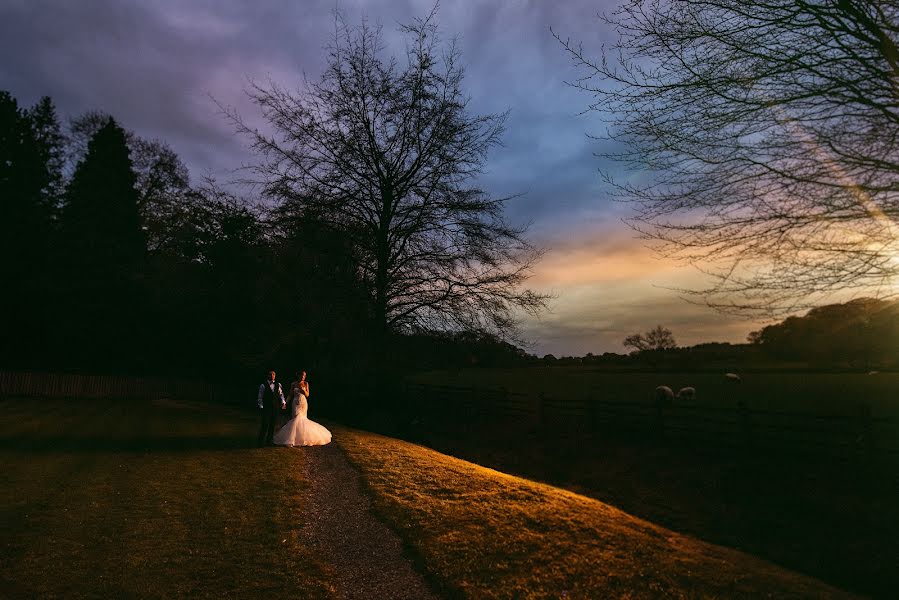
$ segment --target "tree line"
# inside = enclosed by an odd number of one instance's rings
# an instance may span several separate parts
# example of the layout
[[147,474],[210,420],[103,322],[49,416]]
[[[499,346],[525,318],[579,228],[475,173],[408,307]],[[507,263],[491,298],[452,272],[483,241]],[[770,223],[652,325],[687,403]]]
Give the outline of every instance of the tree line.
[[867,370],[899,367],[899,357],[896,352],[896,343],[899,338],[899,302],[872,298],[860,298],[840,304],[833,304],[814,308],[802,316],[793,316],[749,334],[749,342],[763,350],[765,354],[779,360],[805,360],[817,365],[840,366]]
[[[23,109],[9,92],[0,92],[0,181],[2,244],[3,313],[10,317],[0,349],[0,359],[5,367],[143,373],[223,373],[257,370],[269,364],[325,365],[370,362],[383,323],[376,323],[363,279],[358,274],[352,237],[313,213],[282,205],[266,211],[210,181],[192,186],[185,164],[165,142],[144,139],[123,128],[112,116],[95,111],[73,118],[64,128],[49,97]],[[435,366],[471,360],[465,347],[513,348],[485,332],[407,332],[397,349],[412,366]]]
[[648,331],[627,336],[622,343],[629,353],[625,354],[610,352],[599,354],[587,353],[584,357],[546,355],[541,358],[525,355],[523,363],[560,366],[585,365],[627,368],[645,368],[687,369],[720,367],[785,368],[791,367],[859,370],[864,371],[884,369],[893,370],[899,367],[899,357],[895,350],[899,334],[899,301],[863,297],[844,302],[815,307],[802,315],[794,315],[748,334],[747,343],[705,342],[689,346],[679,346],[671,330],[659,324]]
[[[3,367],[138,373],[201,373],[208,377],[262,372],[277,365],[293,369],[352,369],[357,376],[400,365],[437,367],[471,360],[473,348],[500,356],[517,355],[517,314],[542,310],[548,297],[522,287],[541,252],[525,240],[525,229],[505,222],[503,198],[494,198],[474,184],[490,149],[499,143],[506,115],[470,115],[457,49],[442,47],[434,13],[401,29],[408,38],[406,64],[384,56],[380,30],[338,22],[327,66],[320,80],[293,94],[273,84],[250,92],[275,134],[264,134],[245,125],[242,115],[225,110],[238,132],[245,134],[259,159],[249,179],[223,186],[211,180],[192,184],[186,165],[166,142],[142,138],[102,111],[92,111],[61,123],[50,97],[23,108],[10,92],[0,92],[0,278],[5,288],[0,307],[10,320],[0,348]],[[261,189],[260,197],[244,198],[237,189]]]
[[343,256],[340,236],[323,236],[310,219],[286,213],[278,218],[211,182],[192,186],[185,164],[165,142],[144,139],[123,128],[112,116],[96,111],[74,118],[63,128],[50,97],[23,109],[9,92],[0,92],[0,194],[1,198],[3,310],[9,319],[0,350],[0,359],[6,367],[132,373],[225,373],[256,368],[289,354],[296,362],[307,360],[302,349],[353,351],[358,332],[366,327],[366,315],[358,283]]

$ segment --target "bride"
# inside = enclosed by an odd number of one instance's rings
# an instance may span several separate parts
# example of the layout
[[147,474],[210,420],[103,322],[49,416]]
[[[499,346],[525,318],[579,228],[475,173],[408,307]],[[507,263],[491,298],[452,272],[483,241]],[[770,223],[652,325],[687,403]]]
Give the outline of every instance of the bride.
[[290,398],[293,409],[293,418],[284,425],[273,437],[273,442],[278,445],[291,446],[307,446],[328,444],[331,440],[331,432],[323,426],[307,418],[309,389],[309,385],[306,379],[306,372],[302,371],[297,380],[291,386]]

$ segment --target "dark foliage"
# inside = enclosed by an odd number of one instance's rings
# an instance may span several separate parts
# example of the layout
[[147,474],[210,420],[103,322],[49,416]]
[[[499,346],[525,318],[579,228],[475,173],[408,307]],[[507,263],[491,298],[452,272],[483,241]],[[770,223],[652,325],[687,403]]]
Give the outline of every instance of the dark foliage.
[[789,318],[750,334],[750,340],[761,347],[766,354],[777,359],[810,361],[817,365],[868,369],[875,368],[894,368],[899,365],[899,357],[896,350],[899,343],[899,301],[888,301],[869,298],[863,298],[840,304],[827,305],[810,310],[805,316]]
[[20,110],[15,99],[5,92],[0,92],[0,257],[0,280],[4,291],[0,296],[0,311],[4,316],[4,331],[0,339],[0,355],[7,360],[17,355],[38,353],[46,345],[49,332],[48,322],[41,318],[50,305],[50,295],[53,285],[48,273],[54,228],[55,193],[58,171],[54,159],[57,146],[53,134],[55,124],[52,104],[45,98],[32,112]]
[[67,135],[63,135],[49,98],[24,111],[8,93],[0,95],[0,195],[2,201],[0,274],[9,293],[2,296],[4,314],[9,316],[0,355],[0,368],[226,378],[249,388],[271,367],[286,381],[296,371],[307,369],[318,390],[347,388],[345,409],[351,412],[371,398],[390,394],[393,382],[403,369],[518,365],[530,358],[516,347],[489,334],[425,332],[381,338],[364,273],[360,272],[358,234],[310,207],[291,202],[265,210],[210,181],[192,186],[181,159],[162,140],[147,141],[122,128],[108,115],[95,110],[71,121]]
[[143,321],[141,280],[146,256],[146,241],[139,214],[135,178],[123,130],[111,118],[91,139],[85,157],[77,166],[66,191],[61,214],[61,229],[56,260],[58,289],[53,293],[60,301],[54,308],[54,332],[60,336],[63,348],[79,348],[77,354],[87,360],[116,365],[144,352],[139,335]]
[[0,368],[143,374],[186,374],[203,377],[257,377],[266,369],[328,369],[364,351],[367,315],[359,298],[362,290],[344,238],[311,218],[282,211],[269,214],[211,182],[193,188],[181,159],[163,141],[147,141],[120,127],[109,115],[95,110],[72,121],[68,135],[63,137],[52,103],[46,98],[29,110],[20,109],[12,95],[0,93],[0,244],[0,275],[8,292],[1,297],[9,325],[4,332]]

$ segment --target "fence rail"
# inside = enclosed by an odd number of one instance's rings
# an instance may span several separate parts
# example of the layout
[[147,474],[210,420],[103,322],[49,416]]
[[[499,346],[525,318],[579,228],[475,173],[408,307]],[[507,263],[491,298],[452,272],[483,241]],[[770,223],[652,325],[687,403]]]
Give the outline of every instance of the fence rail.
[[607,400],[596,396],[574,399],[553,398],[543,394],[525,394],[504,389],[406,383],[405,390],[410,410],[435,410],[435,414],[446,414],[438,409],[452,406],[469,418],[490,417],[522,422],[549,423],[575,435],[612,428],[637,432],[669,439],[761,449],[787,449],[837,455],[882,456],[899,458],[899,419],[873,415],[869,407],[863,405],[855,412],[842,414],[756,409],[743,400],[732,405],[658,404],[646,400],[629,402],[618,399]]
[[0,372],[0,396],[101,399],[106,398],[139,399],[153,399],[170,398],[184,400],[195,400],[225,402],[233,401],[233,392],[227,387],[200,381],[162,378],[147,378],[105,375],[92,375],[22,372]]

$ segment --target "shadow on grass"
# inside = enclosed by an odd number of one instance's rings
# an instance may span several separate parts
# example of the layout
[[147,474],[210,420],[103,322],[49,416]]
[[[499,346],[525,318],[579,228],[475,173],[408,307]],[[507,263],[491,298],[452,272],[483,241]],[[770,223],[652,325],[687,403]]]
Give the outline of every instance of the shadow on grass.
[[300,540],[305,518],[303,489],[308,488],[301,454],[283,451],[246,451],[255,446],[259,413],[193,403],[43,399],[0,400],[0,459],[4,466],[5,495],[0,496],[0,511],[5,527],[0,539],[1,597],[44,598],[239,598],[280,597],[289,589],[296,598],[332,598],[327,566]]
[[167,453],[176,452],[212,451],[251,449],[257,447],[255,436],[217,436],[203,435],[194,437],[166,436],[105,437],[101,436],[77,437],[68,437],[28,435],[0,438],[0,450],[32,454],[52,454],[62,452],[68,453],[151,452]]
[[5,398],[0,403],[0,451],[46,455],[63,452],[68,453],[149,452],[158,453],[237,450],[255,448],[259,424],[258,412],[238,407],[200,402],[182,402],[166,399],[111,402],[107,400],[13,399]]

